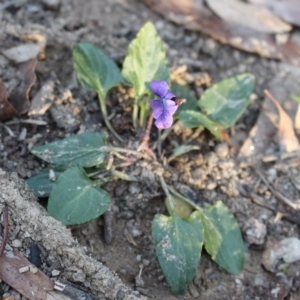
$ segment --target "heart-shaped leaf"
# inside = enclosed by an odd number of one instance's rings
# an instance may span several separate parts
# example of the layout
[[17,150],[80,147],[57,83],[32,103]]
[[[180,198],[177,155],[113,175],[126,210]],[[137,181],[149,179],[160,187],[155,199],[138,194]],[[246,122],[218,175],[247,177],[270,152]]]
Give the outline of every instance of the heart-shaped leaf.
[[56,165],[70,166],[74,166],[78,165],[84,167],[88,167],[95,166],[101,164],[105,160],[106,154],[103,152],[101,152],[101,147],[106,145],[105,138],[103,134],[95,132],[87,132],[73,136],[69,137],[62,140],[57,141],[44,145],[35,147],[32,149],[32,153],[43,160]]
[[209,207],[200,213],[200,215],[204,228],[204,244],[207,251],[215,262],[220,266],[232,274],[238,274],[243,270],[245,251],[241,233],[237,223],[233,216],[226,206],[219,200],[215,205]]
[[74,47],[73,52],[73,64],[79,81],[85,88],[89,90],[93,90],[97,91],[100,95],[100,97],[105,99],[107,93],[111,88],[120,84],[122,78],[119,69],[113,60],[103,53],[102,51],[92,44],[88,43],[80,43]]
[[206,128],[215,136],[220,139],[222,139],[222,128],[216,123],[211,120],[206,116],[202,113],[196,111],[188,110],[186,111],[182,111],[179,115],[179,119],[182,123],[184,128],[193,128],[200,127],[202,126]]
[[[34,191],[36,197],[40,198],[49,197],[56,180],[57,180],[60,175],[64,172],[64,169],[60,168],[55,168],[53,169],[47,169],[43,170],[30,178],[26,180],[26,182],[29,188]],[[51,178],[51,173],[55,176]]]
[[115,137],[122,141],[122,139],[115,131],[112,127],[109,120],[106,105],[106,96],[108,91],[113,87],[117,86],[121,83],[122,77],[118,67],[112,59],[111,59],[95,46],[89,43],[80,43],[73,48],[73,64],[79,81],[87,90],[95,90],[98,94],[102,115],[105,123],[109,130],[113,133]]
[[174,83],[171,86],[171,91],[179,98],[186,99],[186,103],[184,103],[178,107],[177,111],[176,111],[175,115],[179,115],[182,111],[192,110],[197,111],[199,111],[198,104],[198,102],[196,98],[192,93],[188,87],[178,84]]
[[200,219],[199,212],[194,212],[188,219],[183,220],[174,213],[169,217],[162,215],[156,215],[152,224],[152,233],[156,248],[156,252],[159,262],[167,281],[170,286],[173,293],[176,294],[183,292],[187,289],[188,284],[193,280],[199,263],[203,242],[203,227]]
[[124,61],[122,73],[124,79],[126,83],[134,86],[135,95],[138,99],[146,93],[149,89],[149,83],[153,80],[160,80],[168,82],[169,80],[169,71],[167,66],[166,53],[164,45],[153,24],[148,22],[141,28],[136,37],[129,46],[128,53]]
[[103,214],[107,209],[110,203],[110,197],[107,192],[95,186],[94,182],[87,177],[84,170],[80,167],[73,167],[62,173],[53,187],[49,200],[47,209],[50,215],[64,224],[69,225],[79,224],[87,222]]
[[199,101],[199,106],[209,119],[215,122],[225,129],[231,127],[237,120],[242,114],[248,106],[250,100],[250,96],[253,90],[255,82],[255,77],[251,74],[245,73],[224,80],[214,85],[206,90],[201,97]]

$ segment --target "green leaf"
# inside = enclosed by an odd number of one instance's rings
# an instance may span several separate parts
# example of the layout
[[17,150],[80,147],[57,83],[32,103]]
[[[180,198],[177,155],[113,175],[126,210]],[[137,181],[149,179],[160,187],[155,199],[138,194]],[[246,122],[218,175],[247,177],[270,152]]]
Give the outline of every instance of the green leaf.
[[[30,178],[26,180],[26,182],[29,188],[34,191],[34,194],[39,198],[49,197],[50,194],[55,183],[55,182],[58,178],[63,172],[64,170],[60,168],[55,168],[51,169],[46,169],[38,173]],[[51,178],[50,180],[50,176],[51,172],[54,172],[55,178]]]
[[107,192],[95,186],[94,182],[87,177],[85,171],[80,167],[73,167],[61,174],[53,188],[49,200],[47,209],[50,215],[64,224],[69,225],[79,224],[87,222],[103,214],[107,209],[110,203],[110,197]]
[[199,111],[198,104],[198,102],[196,98],[192,93],[188,87],[174,83],[171,86],[171,91],[179,98],[186,99],[187,101],[188,102],[184,103],[178,107],[178,108],[175,115],[179,115],[182,111],[192,110]]
[[70,166],[74,166],[79,165],[83,167],[88,167],[95,166],[101,164],[105,160],[106,154],[103,152],[101,152],[101,147],[107,145],[103,134],[95,132],[86,132],[74,136],[68,137],[62,140],[57,141],[44,145],[35,147],[32,149],[32,153],[43,160],[56,165]]
[[199,263],[203,242],[203,227],[200,220],[199,212],[194,212],[187,220],[183,220],[174,213],[173,215],[169,217],[162,215],[156,215],[152,224],[152,233],[156,248],[156,253],[161,267],[167,281],[170,286],[173,293],[176,294],[183,292],[187,289],[188,284],[193,280]]
[[165,204],[169,213],[171,214],[173,209],[174,209],[177,215],[182,219],[186,220],[191,214],[193,210],[194,210],[192,206],[181,198],[176,195],[172,194],[169,196],[171,196],[173,205],[173,207],[174,208],[170,207],[170,203],[166,197],[165,202]]
[[204,244],[207,251],[218,265],[232,274],[238,274],[243,270],[245,251],[241,233],[237,223],[233,216],[226,206],[219,200],[215,205],[209,207],[200,213],[201,218],[204,228]]
[[215,136],[220,139],[222,139],[222,128],[216,123],[212,121],[206,116],[200,112],[193,111],[189,110],[190,111],[182,111],[179,115],[179,120],[183,123],[183,127],[189,128],[193,128],[202,126],[206,128]]
[[294,95],[296,94],[291,94],[290,96],[292,99],[300,104],[300,96]]
[[80,43],[74,47],[73,52],[73,64],[79,81],[86,89],[90,90],[94,90],[98,92],[101,97],[105,99],[107,93],[111,88],[120,84],[122,79],[120,71],[115,62],[102,52],[102,51],[92,44],[88,43]]
[[199,150],[200,148],[199,146],[193,145],[183,145],[179,146],[173,149],[173,154],[174,156],[178,156],[191,151],[194,150]]
[[250,96],[253,90],[255,82],[255,77],[251,74],[245,73],[224,80],[214,85],[206,90],[201,97],[198,104],[202,111],[206,114],[208,118],[215,122],[225,129],[231,127],[243,113],[247,107],[250,101]]
[[136,37],[129,46],[128,53],[124,61],[122,73],[124,79],[126,83],[133,85],[136,98],[139,98],[145,94],[149,89],[148,85],[153,79],[158,80],[169,81],[169,71],[167,66],[166,53],[164,45],[153,24],[148,22],[141,28]]

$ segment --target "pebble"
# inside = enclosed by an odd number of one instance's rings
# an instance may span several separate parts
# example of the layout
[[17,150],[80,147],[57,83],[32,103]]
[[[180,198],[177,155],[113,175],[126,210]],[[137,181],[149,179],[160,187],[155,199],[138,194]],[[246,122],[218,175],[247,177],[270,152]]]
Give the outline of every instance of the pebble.
[[42,0],[43,3],[47,8],[52,9],[56,9],[58,8],[60,4],[60,0]]
[[256,276],[254,280],[254,285],[257,286],[264,286],[265,284],[265,280],[264,282],[263,278],[259,277]]
[[159,277],[158,275],[158,280],[161,281],[165,280],[164,279],[164,275],[160,275]]
[[84,274],[82,270],[77,270],[77,272],[72,275],[72,279],[76,282],[84,282],[85,280],[86,275]]
[[146,259],[143,259],[142,261],[144,266],[149,266],[150,265],[150,261]]
[[55,277],[59,275],[60,273],[60,271],[58,270],[52,270],[52,271],[51,275],[52,273],[52,277]]
[[222,143],[218,144],[215,148],[215,153],[216,153],[218,157],[223,158],[227,157],[229,153],[229,148],[227,143]]
[[265,224],[264,224],[258,220],[252,217],[246,221],[243,230],[245,236],[245,240],[250,244],[253,244],[260,245],[264,244],[267,232]]
[[138,194],[140,191],[141,190],[139,186],[138,185],[133,183],[134,184],[130,184],[129,188],[129,192],[132,194]]
[[273,168],[270,168],[268,171],[268,181],[271,183],[275,182],[274,181],[277,177],[277,170]]
[[213,190],[217,187],[217,183],[213,181],[212,181],[208,182],[208,183],[206,187],[207,190]]
[[142,258],[142,256],[141,255],[137,255],[136,258],[137,261],[140,262]]
[[133,237],[137,237],[142,235],[142,231],[136,228],[133,228],[131,232],[132,232]]
[[14,240],[13,240],[11,244],[13,246],[11,247],[17,248],[21,248],[22,246],[22,242],[20,240],[16,239]]
[[206,154],[204,158],[207,162],[207,164],[209,168],[210,169],[218,165],[218,159],[217,155],[213,152],[209,152],[211,153]]

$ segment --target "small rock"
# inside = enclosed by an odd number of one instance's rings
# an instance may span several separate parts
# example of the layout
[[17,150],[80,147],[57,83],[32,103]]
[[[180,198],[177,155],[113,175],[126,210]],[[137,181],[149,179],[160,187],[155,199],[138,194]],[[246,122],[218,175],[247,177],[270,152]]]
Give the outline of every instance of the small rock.
[[142,235],[142,231],[136,228],[133,228],[131,231],[131,232],[133,236],[133,237],[137,237]]
[[256,276],[254,280],[254,285],[257,286],[265,286],[266,283],[263,278],[262,278],[258,276]]
[[159,277],[158,275],[158,280],[161,281],[165,280],[164,279],[164,275],[160,275]]
[[27,43],[29,44],[22,44],[18,46],[5,50],[2,53],[9,59],[15,62],[16,63],[21,63],[37,57],[39,53],[41,48],[40,45],[32,43]]
[[72,275],[72,279],[76,282],[84,282],[85,280],[86,275],[84,274],[82,270],[77,270],[77,272]]
[[277,177],[277,170],[273,168],[270,168],[268,171],[268,181],[271,183],[275,182],[274,181]]
[[34,274],[36,274],[38,272],[38,268],[34,266],[30,266],[29,268],[31,273]]
[[216,188],[217,184],[216,182],[212,181],[208,182],[208,183],[206,187],[207,190],[214,190]]
[[141,255],[137,255],[136,258],[137,261],[140,262],[142,257]]
[[286,238],[274,244],[267,248],[263,254],[262,262],[265,268],[271,272],[276,272],[276,268],[281,259],[286,263],[292,263],[296,261],[300,260],[300,241],[298,238],[292,237],[290,238]]
[[[21,300],[21,296],[22,297],[18,292],[14,290],[10,290],[10,293],[12,298],[10,299],[16,300]],[[5,299],[4,297],[3,299]],[[11,298],[7,298],[9,299]]]
[[24,141],[27,135],[27,130],[24,126],[24,128],[22,128],[20,135],[19,133],[18,141]]
[[52,274],[51,272],[53,278],[54,277],[55,277],[59,275],[60,273],[60,271],[56,270],[52,270]]
[[246,222],[243,229],[246,241],[250,244],[262,245],[265,241],[265,239],[267,232],[265,224],[264,224],[258,220],[252,217],[246,221]]
[[130,184],[129,188],[129,192],[132,194],[137,194],[139,193],[141,189],[140,188],[137,184],[133,183],[131,184]]
[[228,143],[222,143],[218,144],[215,148],[215,153],[216,153],[218,157],[223,158],[227,157],[229,153],[229,148],[227,144]]
[[143,259],[142,261],[144,266],[149,266],[150,265],[150,261],[146,259]]
[[20,240],[16,239],[14,240],[13,240],[11,244],[13,246],[11,247],[17,248],[21,248],[22,246],[22,242]]
[[28,271],[29,271],[29,266],[24,266],[26,267],[23,267],[19,269],[19,273],[24,273]]
[[62,1],[58,0],[42,0],[43,4],[47,7],[46,8],[53,10],[57,9],[60,5],[60,2]]
[[211,153],[206,154],[204,158],[206,161],[209,168],[210,169],[211,169],[216,166],[218,165],[218,159],[217,155],[213,152],[209,152]]

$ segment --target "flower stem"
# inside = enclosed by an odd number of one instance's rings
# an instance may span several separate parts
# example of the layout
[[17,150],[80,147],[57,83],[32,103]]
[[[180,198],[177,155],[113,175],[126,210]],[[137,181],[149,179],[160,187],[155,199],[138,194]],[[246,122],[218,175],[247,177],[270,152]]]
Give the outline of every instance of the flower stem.
[[180,126],[180,121],[177,121],[177,122],[173,124],[170,128],[164,130],[163,132],[159,137],[160,140],[155,142],[153,145],[151,149],[154,150],[159,146],[159,143],[162,143],[168,136],[171,132],[173,130],[179,126]]
[[102,114],[104,121],[107,127],[110,131],[119,141],[123,142],[123,140],[115,131],[112,127],[109,121],[107,112],[105,98],[106,100],[106,95],[101,96],[101,94],[102,93],[98,92],[98,97]]
[[201,212],[202,212],[202,208],[189,199],[185,197],[179,193],[173,188],[170,186],[166,185],[166,188],[173,194],[190,205],[195,209]]
[[164,191],[166,195],[168,204],[169,204],[169,209],[170,207],[171,212],[168,213],[173,214],[175,211],[175,209],[172,197],[169,191],[167,184],[166,184],[164,179],[162,175],[159,175],[160,181],[162,188]]
[[153,114],[151,113],[148,119],[147,126],[145,133],[145,134],[140,145],[137,150],[138,151],[144,150],[155,159],[156,159],[156,155],[155,154],[149,147],[149,141],[150,137],[151,129],[153,122]]
[[138,104],[139,100],[136,96],[133,106],[132,119],[133,126],[135,130],[137,128],[138,114],[139,106]]
[[147,112],[149,109],[149,105],[146,105],[149,103],[145,101],[141,101],[140,110],[139,123],[140,127],[144,128],[145,126],[147,116]]

